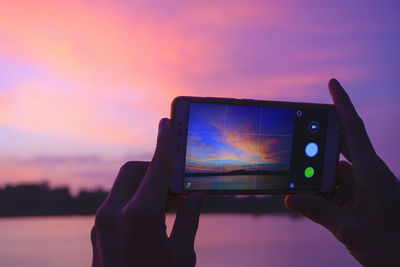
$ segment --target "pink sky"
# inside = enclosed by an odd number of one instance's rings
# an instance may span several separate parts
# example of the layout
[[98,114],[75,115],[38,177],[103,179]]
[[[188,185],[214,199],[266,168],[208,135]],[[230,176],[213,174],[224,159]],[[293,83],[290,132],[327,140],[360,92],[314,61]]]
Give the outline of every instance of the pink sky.
[[169,116],[170,101],[178,95],[216,96],[330,103],[327,85],[329,78],[337,77],[347,89],[365,122],[376,149],[396,175],[400,174],[399,146],[400,122],[399,102],[400,38],[400,4],[396,1],[309,1],[306,5],[293,1],[190,1],[98,1],[71,0],[67,1],[0,1],[0,184],[42,180],[48,180],[54,185],[68,185],[75,189],[100,186],[109,188],[121,164],[128,160],[150,159],[155,142],[158,119]]

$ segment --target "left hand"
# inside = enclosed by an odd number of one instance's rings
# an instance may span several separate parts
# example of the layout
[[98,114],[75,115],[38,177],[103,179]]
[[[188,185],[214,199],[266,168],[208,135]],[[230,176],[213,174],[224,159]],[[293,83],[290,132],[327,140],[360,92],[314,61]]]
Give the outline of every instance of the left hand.
[[174,225],[170,237],[166,234],[165,215],[166,197],[173,174],[174,162],[173,152],[176,147],[176,137],[175,130],[168,119],[162,119],[160,123],[156,150],[151,163],[145,162],[128,162],[122,166],[111,190],[106,200],[97,211],[94,226],[91,233],[93,249],[93,259],[92,266],[195,266],[196,258],[194,247],[194,241],[198,226],[200,212],[204,199],[202,194],[193,194],[186,198],[177,213]]

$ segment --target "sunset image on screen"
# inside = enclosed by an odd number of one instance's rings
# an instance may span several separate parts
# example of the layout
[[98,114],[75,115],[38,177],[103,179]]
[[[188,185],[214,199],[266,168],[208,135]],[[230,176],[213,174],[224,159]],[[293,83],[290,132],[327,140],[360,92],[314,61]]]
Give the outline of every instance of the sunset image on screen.
[[191,103],[189,110],[185,172],[185,181],[184,185],[186,190],[270,190],[286,188],[287,184],[290,165],[294,120],[294,110],[289,108],[229,105],[218,104]]

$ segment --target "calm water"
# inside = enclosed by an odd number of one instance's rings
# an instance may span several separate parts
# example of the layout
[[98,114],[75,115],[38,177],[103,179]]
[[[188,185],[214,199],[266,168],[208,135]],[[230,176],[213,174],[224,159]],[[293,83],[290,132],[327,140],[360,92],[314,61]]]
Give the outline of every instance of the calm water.
[[[305,219],[293,219],[286,215],[265,215],[256,217],[249,215],[216,215],[204,214],[201,219],[196,244],[198,259],[198,266],[202,267],[225,266],[275,266],[360,266],[347,253],[344,247],[335,240],[329,232]],[[65,217],[0,218],[0,256],[1,266],[29,266],[33,267],[60,266],[90,266],[91,258],[90,231],[94,218],[90,216],[73,216]],[[167,220],[168,230],[171,227],[174,217],[168,215]]]

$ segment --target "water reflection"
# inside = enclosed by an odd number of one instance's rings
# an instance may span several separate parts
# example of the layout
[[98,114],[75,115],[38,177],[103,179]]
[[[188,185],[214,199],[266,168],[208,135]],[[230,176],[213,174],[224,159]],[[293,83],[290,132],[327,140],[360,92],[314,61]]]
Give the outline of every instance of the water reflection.
[[[214,214],[203,214],[201,220],[196,245],[199,267],[230,266],[359,266],[338,242],[327,231],[305,219],[294,219],[286,215],[265,215],[257,216],[237,214],[220,215]],[[93,216],[71,216],[67,217],[0,218],[0,256],[3,266],[42,266],[90,266],[91,257],[90,230],[94,220]],[[167,215],[167,226],[170,231],[174,219],[174,215]]]

